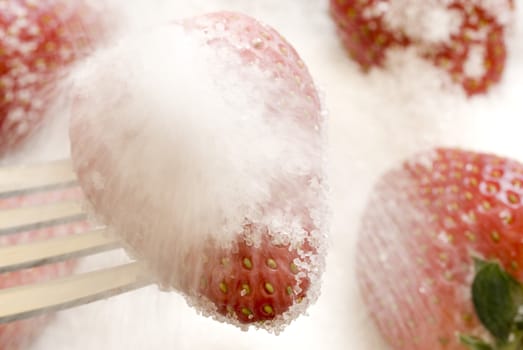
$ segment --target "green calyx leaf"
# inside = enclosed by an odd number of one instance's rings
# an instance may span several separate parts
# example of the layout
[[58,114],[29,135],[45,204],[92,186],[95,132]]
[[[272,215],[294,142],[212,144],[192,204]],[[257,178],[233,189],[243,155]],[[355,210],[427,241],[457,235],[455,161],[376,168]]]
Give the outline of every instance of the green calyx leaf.
[[491,344],[477,337],[464,335],[459,336],[461,343],[472,350],[523,350],[523,287],[519,282],[506,272],[502,268],[497,262],[490,262],[474,258],[475,270],[475,277],[471,288],[473,304],[477,315],[483,325],[490,333],[494,339],[494,343]]
[[519,283],[501,268],[499,264],[494,262],[480,264],[475,277],[472,286],[472,300],[478,317],[484,326],[496,339],[500,343],[506,343],[510,334],[514,329],[514,324],[519,311],[520,300],[523,300],[523,291]]
[[469,349],[474,350],[494,350],[492,346],[481,339],[477,337],[472,336],[460,335],[459,338],[462,344],[466,345]]

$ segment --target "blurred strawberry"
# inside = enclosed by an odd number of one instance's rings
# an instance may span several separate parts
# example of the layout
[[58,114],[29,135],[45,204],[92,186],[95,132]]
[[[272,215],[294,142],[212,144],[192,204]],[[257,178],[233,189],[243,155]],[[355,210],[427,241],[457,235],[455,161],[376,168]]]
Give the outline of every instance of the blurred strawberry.
[[421,2],[410,0],[361,1],[351,0],[331,0],[331,13],[338,26],[341,39],[352,57],[364,68],[384,64],[388,49],[410,46],[416,48],[421,56],[426,58],[446,71],[456,83],[460,84],[468,95],[472,95],[486,92],[492,84],[499,82],[502,76],[506,59],[505,31],[515,5],[512,0],[499,0],[488,2],[481,0],[430,0]]
[[[481,1],[455,1],[448,5],[449,10],[460,14],[463,19],[458,30],[450,35],[450,40],[427,49],[426,54],[429,59],[449,73],[454,81],[463,86],[468,95],[484,93],[494,84],[500,81],[503,73],[507,54],[505,39],[505,19],[496,17],[495,8],[482,7]],[[512,1],[504,0],[498,2],[498,6],[506,11],[513,8]]]
[[[357,251],[358,278],[364,300],[379,329],[393,349],[410,350],[442,349],[449,350],[466,349],[465,342],[473,349],[517,349],[523,345],[519,316],[523,295],[518,281],[523,281],[523,252],[521,245],[523,226],[523,164],[497,156],[454,149],[437,149],[431,152],[420,154],[407,161],[400,167],[385,174],[374,188],[361,225]],[[496,339],[495,345],[487,345],[488,339]],[[510,275],[499,269],[498,262]],[[486,329],[492,334],[492,338],[486,336]],[[481,262],[474,259],[487,260],[490,263]]]
[[[0,274],[0,289],[8,288],[45,281],[70,274],[76,265],[73,261],[59,263],[21,270],[14,272]],[[49,317],[44,316],[0,325],[0,350],[12,350],[25,349],[48,321]],[[18,233],[0,236],[0,246],[8,246],[26,243],[32,241],[41,240],[73,234],[85,231],[88,226],[86,222],[76,222],[72,223]],[[0,199],[0,210],[12,209],[21,207],[48,204],[63,200],[70,200],[82,198],[79,189],[67,189]]]
[[65,67],[92,51],[93,42],[98,40],[101,33],[101,21],[97,18],[99,14],[83,1],[53,0],[1,0],[0,5],[0,154],[17,145],[40,124],[49,106],[56,83],[66,72]]
[[382,66],[385,60],[387,51],[390,47],[400,46],[400,47],[409,45],[409,39],[400,31],[394,30],[388,27],[384,19],[384,10],[379,8],[385,6],[384,2],[376,0],[361,1],[359,0],[331,0],[330,12],[337,25],[338,33],[351,58],[355,60],[365,71],[375,66]]

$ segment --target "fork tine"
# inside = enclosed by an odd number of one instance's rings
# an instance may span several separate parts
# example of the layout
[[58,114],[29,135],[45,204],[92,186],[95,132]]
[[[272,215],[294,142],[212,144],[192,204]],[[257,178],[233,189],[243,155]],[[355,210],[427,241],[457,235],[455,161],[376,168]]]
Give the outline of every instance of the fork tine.
[[[117,295],[153,283],[142,262],[134,262],[125,265],[107,268],[92,272],[59,278],[48,281],[0,290],[0,324],[80,305]],[[105,229],[101,228],[88,232],[65,237],[55,238],[0,248],[0,273],[14,273],[18,270],[53,263],[117,248],[121,245],[118,239],[108,234]],[[71,162],[66,160],[45,164],[17,167],[0,168],[0,198],[56,189],[76,185],[76,178],[71,168]],[[0,236],[35,229],[86,219],[87,215],[78,201],[68,200],[51,204],[0,210]]]
[[0,248],[0,273],[4,273],[14,271],[20,269],[38,266],[80,257],[105,251],[115,249],[119,247],[119,240],[115,237],[109,234],[102,228],[85,233],[77,234],[65,237],[47,239],[36,242]]
[[10,234],[26,230],[33,229],[75,221],[86,219],[86,214],[79,202],[75,201],[67,201],[52,204],[29,207],[10,209],[0,211],[0,235]]
[[143,263],[134,262],[124,265],[67,277],[33,285],[11,288],[0,291],[0,324],[40,315],[44,313],[61,310],[92,302],[139,288],[152,283]]
[[72,185],[76,183],[76,177],[72,169],[71,160],[61,160],[48,163],[25,166],[16,166],[0,168],[0,198],[10,196],[41,190],[48,190],[56,188],[65,187]]

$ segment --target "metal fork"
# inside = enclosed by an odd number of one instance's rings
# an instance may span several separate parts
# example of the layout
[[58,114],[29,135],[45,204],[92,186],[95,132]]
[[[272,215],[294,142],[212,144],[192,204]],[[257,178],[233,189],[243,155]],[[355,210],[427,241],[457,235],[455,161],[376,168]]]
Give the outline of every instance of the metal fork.
[[[146,272],[142,262],[133,262],[86,273],[73,275],[44,282],[0,290],[0,324],[81,305],[143,287],[153,282]],[[63,237],[5,247],[0,247],[0,279],[7,273],[19,270],[85,256],[115,249],[120,247],[120,241],[108,233],[105,228],[97,228],[86,232]],[[26,166],[0,168],[0,198],[4,198],[54,189],[77,186],[77,182],[69,160]],[[54,204],[4,210],[0,210],[0,236],[18,233],[31,229],[41,228],[86,219],[86,214],[79,202],[67,201]]]

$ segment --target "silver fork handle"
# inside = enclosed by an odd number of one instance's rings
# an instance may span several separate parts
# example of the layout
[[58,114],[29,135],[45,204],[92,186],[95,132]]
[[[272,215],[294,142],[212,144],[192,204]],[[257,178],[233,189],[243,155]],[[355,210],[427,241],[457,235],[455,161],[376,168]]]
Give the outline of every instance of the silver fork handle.
[[85,304],[140,288],[153,283],[143,264],[139,262],[133,262],[128,264],[87,273],[75,275],[38,284],[0,290],[0,324],[14,321]]

